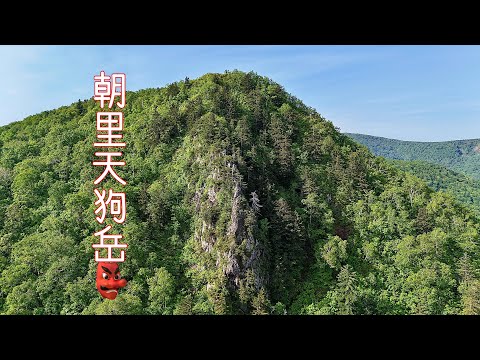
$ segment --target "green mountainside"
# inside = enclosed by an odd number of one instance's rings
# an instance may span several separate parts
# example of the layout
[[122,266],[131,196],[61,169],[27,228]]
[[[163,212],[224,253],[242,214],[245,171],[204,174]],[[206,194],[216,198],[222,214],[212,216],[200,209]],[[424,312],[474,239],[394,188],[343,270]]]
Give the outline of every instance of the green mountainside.
[[[0,128],[0,313],[11,314],[480,314],[480,293],[479,218],[448,194],[432,191],[422,180],[398,169],[336,130],[334,125],[267,78],[235,71],[222,74],[207,74],[196,80],[186,79],[162,88],[127,93],[124,168],[117,168],[126,185],[128,215],[125,224],[113,229],[122,232],[129,247],[120,271],[129,282],[114,301],[102,299],[94,287],[96,266],[91,245],[98,240],[92,235],[100,229],[94,218],[94,180],[103,169],[94,166],[95,114],[100,108],[91,99],[33,116]],[[101,185],[118,190],[119,185],[110,180]]]
[[480,139],[460,140],[440,142],[424,142],[404,141],[360,134],[346,133],[349,137],[366,146],[376,155],[391,159],[404,160],[420,160],[435,164],[442,165],[451,170],[471,177],[480,180]]
[[374,154],[390,159],[392,164],[399,169],[406,171],[426,181],[429,186],[436,191],[443,191],[451,193],[459,201],[472,207],[480,215],[480,182],[477,171],[479,159],[476,147],[480,143],[480,139],[428,143],[424,142],[403,141],[367,135],[346,133],[346,135],[369,148]]
[[413,161],[391,160],[394,165],[400,169],[408,172],[426,181],[431,188],[436,191],[443,191],[451,193],[457,199],[462,203],[470,205],[476,212],[480,216],[480,181],[468,177],[462,174],[457,173],[442,166],[422,161]]

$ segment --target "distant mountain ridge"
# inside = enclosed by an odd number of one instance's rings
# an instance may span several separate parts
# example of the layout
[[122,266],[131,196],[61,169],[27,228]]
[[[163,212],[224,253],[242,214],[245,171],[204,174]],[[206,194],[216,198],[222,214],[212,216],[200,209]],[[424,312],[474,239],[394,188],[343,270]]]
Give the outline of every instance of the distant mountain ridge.
[[480,179],[480,139],[455,140],[442,142],[424,142],[406,141],[368,135],[351,133],[344,133],[354,140],[368,147],[375,155],[384,157],[389,159],[410,161],[419,160],[435,164],[442,165],[451,170],[471,177],[475,179]]

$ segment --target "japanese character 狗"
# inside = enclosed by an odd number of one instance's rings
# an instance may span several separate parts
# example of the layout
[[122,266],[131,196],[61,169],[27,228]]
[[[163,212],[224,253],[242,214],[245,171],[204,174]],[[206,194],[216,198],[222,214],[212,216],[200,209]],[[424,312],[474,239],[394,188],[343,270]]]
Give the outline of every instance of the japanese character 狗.
[[109,206],[110,214],[113,215],[120,215],[118,216],[114,216],[113,219],[116,223],[120,224],[124,222],[126,217],[126,194],[122,192],[119,193],[115,192],[111,189],[109,189],[108,196],[107,200],[105,202],[106,192],[104,189],[101,194],[97,189],[94,189],[94,193],[98,197],[94,204],[99,207],[95,210],[95,214],[101,213],[99,214],[101,215],[96,217],[97,222],[103,223],[105,219],[107,210],[107,206]]

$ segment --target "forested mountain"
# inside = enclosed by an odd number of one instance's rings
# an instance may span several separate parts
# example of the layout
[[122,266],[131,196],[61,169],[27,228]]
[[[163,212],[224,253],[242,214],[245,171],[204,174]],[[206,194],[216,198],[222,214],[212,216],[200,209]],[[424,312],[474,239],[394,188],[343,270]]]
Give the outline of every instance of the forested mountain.
[[376,155],[391,159],[394,166],[410,173],[426,181],[428,185],[437,191],[441,190],[450,193],[461,202],[470,205],[476,211],[477,215],[480,214],[480,184],[479,177],[480,163],[479,150],[480,139],[450,141],[444,142],[423,142],[403,141],[360,134],[345,133],[349,137],[366,146]]
[[[90,100],[48,111],[0,128],[0,312],[10,314],[442,314],[480,313],[479,219],[449,194],[432,191],[423,181],[392,166],[335,129],[334,125],[267,78],[235,71],[223,74],[207,74],[198,79],[181,81],[162,88],[127,93],[124,159],[128,165],[117,171],[127,182],[127,221],[119,228],[129,246],[120,272],[129,282],[114,301],[102,299],[94,287],[96,266],[91,245],[98,240],[92,235],[99,230],[94,215],[93,181],[102,170],[94,166],[95,114],[99,106]],[[110,180],[103,187],[116,187]]]
[[480,215],[480,181],[468,177],[462,174],[457,173],[442,166],[422,161],[413,161],[391,160],[394,165],[398,168],[408,172],[426,181],[431,188],[436,191],[443,191],[451,193],[457,199],[462,203],[470,205],[475,210],[477,215]]
[[460,140],[440,142],[424,142],[404,141],[360,134],[346,133],[349,137],[366,146],[376,155],[391,159],[406,160],[420,160],[435,164],[442,165],[451,170],[480,180],[480,139]]

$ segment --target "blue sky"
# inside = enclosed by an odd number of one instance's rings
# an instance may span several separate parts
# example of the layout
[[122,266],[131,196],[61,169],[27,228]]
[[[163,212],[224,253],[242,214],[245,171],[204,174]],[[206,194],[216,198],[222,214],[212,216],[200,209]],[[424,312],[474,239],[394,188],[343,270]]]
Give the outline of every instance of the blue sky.
[[186,77],[193,79],[208,72],[222,72],[235,69],[250,71],[269,77],[284,86],[286,90],[311,106],[345,132],[356,132],[405,140],[438,141],[457,139],[480,138],[480,46],[0,46],[0,126],[31,115],[93,96],[93,76],[103,70],[107,73],[124,72],[127,76],[127,91],[151,87],[160,87]]

